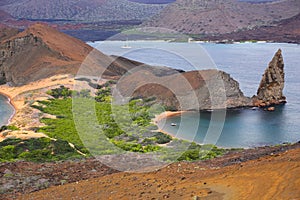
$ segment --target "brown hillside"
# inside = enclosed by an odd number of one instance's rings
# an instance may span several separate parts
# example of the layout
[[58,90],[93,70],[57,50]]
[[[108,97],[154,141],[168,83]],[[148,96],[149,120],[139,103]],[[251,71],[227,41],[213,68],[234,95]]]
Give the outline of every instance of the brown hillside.
[[2,56],[0,59],[0,82],[4,83],[8,82],[13,85],[22,85],[37,80],[59,74],[77,74],[82,64],[84,63],[84,69],[79,72],[82,75],[87,75],[96,76],[102,74],[107,67],[108,67],[104,75],[113,76],[117,76],[121,75],[137,64],[131,61],[124,59],[119,62],[113,58],[103,54],[81,41],[58,31],[43,24],[35,24],[24,31],[0,42],[0,51],[2,52]]
[[3,25],[2,29],[0,24],[0,30],[1,28],[0,35],[0,41],[3,40],[5,40],[13,36],[18,34],[19,33],[18,29],[11,28],[4,26]]
[[[7,25],[9,21],[13,20],[13,17],[11,15],[0,9],[0,28],[7,28]],[[1,36],[0,39],[1,41]]]
[[237,81],[230,77],[230,75],[224,72],[216,70],[207,70],[184,72],[180,73],[174,70],[169,75],[161,76],[154,73],[151,69],[144,68],[135,71],[121,79],[118,84],[118,88],[123,96],[130,97],[132,96],[137,97],[156,97],[157,101],[175,110],[203,110],[227,108],[246,106],[251,106],[252,102],[250,98],[245,97],[240,89]]
[[243,30],[227,34],[219,35],[214,37],[212,36],[208,37],[204,37],[201,39],[214,40],[235,40],[237,41],[242,40],[240,41],[249,40],[259,40],[268,41],[285,42],[300,43],[300,14],[297,15],[291,18],[283,20],[271,26],[266,26],[255,28],[251,30]]
[[277,1],[266,3],[255,3],[243,2],[236,0],[226,0],[222,1],[214,0],[210,1],[196,0],[192,0],[188,1],[184,0],[177,0],[175,3],[171,4],[158,15],[148,22],[145,23],[145,26],[163,27],[189,34],[207,34],[211,35],[229,33],[240,30],[247,29],[252,29],[258,27],[271,25],[276,22],[293,17],[299,13],[300,1],[296,0]]
[[[41,200],[52,199],[95,199],[99,200],[106,199],[173,199],[185,199],[189,200],[194,199],[213,200],[230,199],[234,200],[245,199],[272,199],[276,200],[289,199],[300,199],[300,193],[299,189],[300,179],[300,156],[299,158],[300,148],[291,150],[278,153],[270,153],[264,157],[260,157],[251,161],[243,162],[244,158],[251,154],[249,151],[245,154],[239,153],[228,156],[226,161],[226,156],[219,159],[206,162],[196,162],[192,163],[188,162],[175,163],[157,171],[149,173],[117,173],[99,178],[82,181],[61,186],[53,187],[23,196],[17,199],[30,199]],[[260,151],[258,149],[250,151]],[[231,161],[235,165],[230,165]]]

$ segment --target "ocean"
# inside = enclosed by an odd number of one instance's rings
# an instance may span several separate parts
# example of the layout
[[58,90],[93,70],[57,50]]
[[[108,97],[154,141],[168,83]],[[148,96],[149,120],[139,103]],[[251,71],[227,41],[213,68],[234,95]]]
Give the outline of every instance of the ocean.
[[276,107],[276,112],[269,112],[262,110],[243,109],[227,110],[225,114],[216,112],[186,113],[180,116],[172,117],[159,123],[159,127],[178,138],[186,139],[192,141],[202,144],[214,144],[220,147],[233,148],[248,148],[286,143],[292,143],[300,141],[300,76],[300,45],[295,44],[275,43],[247,43],[225,44],[203,43],[176,43],[161,41],[129,41],[126,48],[122,48],[125,42],[119,41],[106,41],[102,42],[87,43],[107,54],[121,56],[153,65],[167,66],[178,69],[188,70],[215,68],[229,73],[233,78],[239,82],[241,89],[245,95],[250,97],[256,94],[257,89],[263,73],[277,50],[282,49],[285,66],[286,81],[285,85],[284,94],[287,98],[288,104]]

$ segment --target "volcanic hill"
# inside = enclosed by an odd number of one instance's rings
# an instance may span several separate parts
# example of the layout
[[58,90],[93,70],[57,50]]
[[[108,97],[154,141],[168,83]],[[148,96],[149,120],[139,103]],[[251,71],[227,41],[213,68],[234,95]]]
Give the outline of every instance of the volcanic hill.
[[0,3],[0,9],[5,11],[18,19],[38,20],[45,21],[54,21],[77,22],[81,23],[86,22],[112,21],[125,20],[143,20],[153,16],[162,10],[166,6],[161,4],[145,4],[124,0],[82,0],[78,1],[62,0],[17,0],[13,1],[9,1],[3,2],[2,7]]
[[[104,75],[113,76],[117,76],[121,75],[131,68],[139,64],[139,63],[124,59],[121,60],[110,57],[98,51],[81,41],[58,31],[44,24],[35,24],[24,31],[17,34],[7,29],[3,29],[1,31],[3,38],[0,42],[0,50],[1,54],[0,63],[0,83],[8,83],[12,85],[22,85],[58,74],[77,74],[83,62],[85,63],[84,70],[85,70],[84,75],[92,74],[92,75],[104,73]],[[9,36],[7,32],[11,32]]]
[[296,0],[279,1],[258,3],[256,2],[244,2],[236,0],[226,0],[222,1],[216,0],[209,1],[197,0],[188,1],[184,0],[178,0],[174,3],[169,5],[161,12],[151,20],[144,23],[145,26],[162,27],[178,31],[183,33],[212,36],[235,32],[243,30],[250,30],[265,26],[277,26],[282,21],[293,17],[299,14],[300,1]]

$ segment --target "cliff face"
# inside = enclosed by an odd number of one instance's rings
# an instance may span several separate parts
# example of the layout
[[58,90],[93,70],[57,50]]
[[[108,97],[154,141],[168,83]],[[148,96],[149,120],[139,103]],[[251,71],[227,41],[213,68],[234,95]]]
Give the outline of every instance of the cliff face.
[[159,77],[151,73],[147,70],[141,70],[120,80],[118,88],[122,95],[126,97],[156,97],[157,101],[158,102],[174,110],[204,110],[251,106],[252,102],[250,98],[245,97],[239,87],[238,82],[231,78],[230,75],[224,72],[216,70],[206,70],[185,72],[181,73],[175,72],[171,75]]
[[259,106],[267,106],[271,105],[284,103],[286,102],[286,98],[283,94],[284,84],[285,79],[284,68],[284,64],[281,50],[279,49],[276,53],[272,60],[269,64],[268,68],[266,69],[261,81],[257,92],[257,96],[254,97],[254,105]]

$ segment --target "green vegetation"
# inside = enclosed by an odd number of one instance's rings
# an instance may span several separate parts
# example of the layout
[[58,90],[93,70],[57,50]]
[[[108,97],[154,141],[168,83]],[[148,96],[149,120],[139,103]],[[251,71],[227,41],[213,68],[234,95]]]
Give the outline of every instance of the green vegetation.
[[0,162],[20,160],[32,161],[37,162],[54,161],[73,158],[78,158],[83,157],[74,150],[74,149],[69,146],[68,142],[61,140],[57,140],[55,141],[48,138],[39,138],[37,139],[30,139],[26,140],[16,139],[7,139],[0,143]]
[[160,149],[161,147],[154,145],[149,145],[144,146],[141,144],[130,142],[120,141],[112,140],[113,144],[114,144],[118,147],[126,151],[137,152],[144,153],[156,151]]
[[16,131],[17,130],[21,130],[19,128],[13,125],[4,126],[6,125],[2,126],[0,129],[0,132],[7,130]]
[[38,132],[42,132],[46,134],[51,138],[60,139],[73,143],[77,149],[84,153],[88,153],[81,141],[81,140],[77,133],[72,113],[72,99],[68,98],[66,99],[54,99],[47,101],[43,101],[39,102],[41,106],[32,106],[34,107],[42,111],[42,112],[57,116],[57,119],[53,119],[47,118],[42,119],[41,122],[45,123],[47,126],[38,129]]
[[156,142],[159,144],[164,144],[169,143],[172,139],[172,137],[163,133],[159,132],[155,135]]
[[[74,144],[77,149],[84,153],[89,154],[77,132],[74,115],[73,114],[78,112],[84,122],[79,122],[81,131],[82,130],[91,134],[86,134],[85,141],[90,141],[95,142],[94,137],[101,137],[101,133],[107,138],[112,140],[108,141],[115,146],[123,150],[144,153],[161,149],[157,144],[163,144],[171,141],[171,138],[160,133],[153,133],[155,139],[153,144],[147,144],[137,141],[126,142],[122,137],[126,138],[126,140],[134,135],[138,138],[143,138],[143,135],[149,133],[153,130],[157,129],[157,127],[150,123],[152,118],[154,117],[154,114],[150,115],[149,110],[153,104],[153,99],[135,99],[130,101],[129,104],[123,105],[118,105],[114,106],[114,112],[112,111],[111,98],[111,87],[115,82],[107,82],[106,84],[100,85],[95,97],[95,100],[88,95],[76,95],[79,94],[84,94],[83,90],[78,93],[71,92],[67,89],[62,87],[49,91],[48,94],[54,94],[56,98],[48,101],[39,101],[39,106],[32,106],[46,113],[57,116],[57,119],[41,119],[47,126],[38,129],[39,132],[43,132],[52,138],[60,139],[68,141]],[[101,145],[95,144],[95,150],[91,153],[103,154],[108,153],[116,153],[113,151],[106,151],[112,147],[107,144],[109,142],[102,142]],[[94,105],[95,115],[97,119],[97,124],[98,128],[93,127],[89,122],[93,121],[93,117],[90,113],[89,105]],[[76,109],[72,108],[72,98],[65,98],[67,93],[69,96],[71,93],[75,94],[75,99],[74,105],[77,102],[81,105],[76,107]],[[161,110],[157,110],[157,114],[161,112]]]
[[53,96],[55,98],[67,98],[72,96],[72,91],[65,87],[65,86],[61,86],[58,88],[47,91],[47,94]]
[[[56,118],[44,118],[40,120],[47,126],[36,128],[38,132],[42,132],[54,139],[44,138],[26,140],[22,141],[18,139],[8,139],[0,143],[0,161],[14,161],[19,159],[38,162],[58,160],[84,157],[75,150],[77,150],[89,156],[94,155],[118,154],[124,151],[143,153],[157,152],[163,161],[185,160],[189,161],[196,160],[203,160],[213,158],[223,154],[226,151],[211,145],[199,145],[182,140],[174,139],[170,136],[160,132],[155,132],[159,128],[152,124],[151,120],[155,115],[164,111],[163,107],[155,104],[155,98],[140,99],[136,98],[123,105],[116,105],[112,104],[111,90],[115,83],[113,82],[108,82],[102,85],[97,85],[98,90],[95,97],[91,97],[89,90],[83,90],[79,92],[72,91],[63,86],[49,91],[46,93],[55,97],[46,101],[40,101],[36,104],[31,106],[41,111],[56,116]],[[11,126],[3,126],[2,130],[17,130],[17,127]],[[73,143],[74,147],[71,147],[69,143]]]
[[191,143],[191,144],[187,150],[178,158],[178,161],[187,160],[187,161],[200,160],[205,160],[215,158],[215,157],[223,155],[225,152],[225,150],[224,149],[220,149],[213,145],[199,145],[195,143]]

